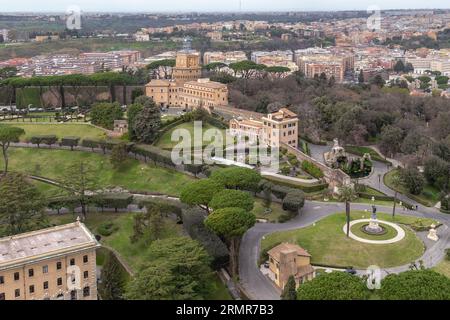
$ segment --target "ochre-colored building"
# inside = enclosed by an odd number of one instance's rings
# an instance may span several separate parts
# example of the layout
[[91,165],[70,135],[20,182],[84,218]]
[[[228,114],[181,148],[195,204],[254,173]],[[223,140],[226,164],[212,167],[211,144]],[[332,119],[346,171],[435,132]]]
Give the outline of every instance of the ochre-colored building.
[[228,89],[226,85],[221,83],[211,81],[208,79],[201,79],[201,73],[200,58],[198,53],[191,50],[185,50],[177,53],[176,61],[176,65],[173,69],[172,75],[172,79],[168,80],[164,79],[155,79],[146,85],[146,95],[154,100],[156,104],[162,107],[170,107],[175,106],[193,109],[200,107],[206,107],[213,108],[216,106],[228,106]]
[[268,146],[275,147],[280,147],[283,143],[296,148],[298,147],[298,132],[299,120],[296,114],[286,108],[281,108],[279,111],[271,113],[259,120],[232,119],[230,122],[230,134],[237,136],[247,136],[249,142],[255,142],[259,139],[260,142]]
[[268,251],[269,261],[269,269],[274,275],[274,283],[283,290],[290,276],[294,276],[297,287],[306,282],[313,279],[315,276],[315,272],[310,262],[311,256],[306,250],[294,244],[287,243],[283,243]]
[[0,239],[0,300],[97,300],[96,250],[100,245],[84,224],[78,222],[3,238]]

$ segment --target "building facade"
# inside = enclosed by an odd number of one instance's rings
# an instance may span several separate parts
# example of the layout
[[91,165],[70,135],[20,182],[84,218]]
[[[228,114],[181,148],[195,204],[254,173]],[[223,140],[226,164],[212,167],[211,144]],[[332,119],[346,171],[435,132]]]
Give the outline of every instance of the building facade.
[[84,224],[78,222],[17,235],[0,239],[0,300],[97,300],[96,250],[100,245]]
[[304,249],[296,245],[288,243],[283,243],[268,251],[269,261],[269,268],[273,275],[275,284],[283,290],[290,276],[294,276],[297,287],[306,282],[312,280],[315,276],[315,272],[310,262],[311,260],[311,255]]
[[177,53],[175,66],[172,73],[172,79],[168,80],[164,79],[155,79],[146,85],[146,95],[154,100],[156,104],[162,107],[172,107],[176,106],[188,109],[194,109],[199,107],[203,107],[212,109],[216,106],[228,106],[228,87],[224,84],[201,78],[201,70],[199,54],[190,50],[186,50]]
[[230,134],[234,136],[243,136],[248,137],[248,142],[253,143],[259,140],[259,141],[265,145],[277,148],[284,144],[288,145],[294,148],[298,147],[299,118],[296,114],[286,108],[281,108],[279,111],[271,113],[266,116],[264,116],[259,120],[249,119],[251,120],[245,120],[241,118],[233,119],[230,122]]

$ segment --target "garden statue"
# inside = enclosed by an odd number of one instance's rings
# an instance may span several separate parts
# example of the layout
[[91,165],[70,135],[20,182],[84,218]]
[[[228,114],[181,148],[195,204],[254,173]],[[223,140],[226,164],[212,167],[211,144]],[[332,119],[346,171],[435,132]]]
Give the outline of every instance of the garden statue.
[[371,218],[369,223],[370,224],[365,227],[365,231],[368,233],[373,234],[378,234],[382,232],[383,232],[384,229],[379,225],[377,217],[377,208],[374,206],[372,206],[372,213]]
[[429,233],[427,237],[429,239],[434,241],[438,241],[439,239],[438,235],[437,234],[436,227],[433,223],[430,227]]
[[325,153],[324,155],[325,161],[327,165],[334,168],[338,168],[341,162],[346,162],[347,159],[347,155],[344,148],[339,145],[339,141],[338,139],[334,139],[334,144],[330,152]]

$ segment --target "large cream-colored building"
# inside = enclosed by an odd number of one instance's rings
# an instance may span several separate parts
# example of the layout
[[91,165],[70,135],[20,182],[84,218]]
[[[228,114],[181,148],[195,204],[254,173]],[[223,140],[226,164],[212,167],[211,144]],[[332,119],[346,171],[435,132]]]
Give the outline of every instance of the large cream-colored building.
[[283,144],[286,144],[296,148],[298,147],[298,132],[299,120],[297,114],[285,108],[281,108],[279,111],[271,113],[259,120],[249,119],[251,120],[245,120],[240,118],[230,120],[230,134],[236,136],[247,136],[250,143],[258,141],[268,146],[275,147],[279,147]]
[[100,245],[84,224],[78,221],[74,223],[3,238],[0,239],[0,300],[97,300],[96,250]]
[[198,53],[190,50],[185,50],[177,53],[176,60],[176,66],[173,68],[172,79],[168,80],[156,79],[151,81],[146,86],[146,95],[154,100],[156,104],[162,107],[168,107],[177,106],[192,109],[200,107],[206,107],[213,108],[216,106],[228,106],[228,87],[224,84],[201,78],[201,73],[200,58]]
[[268,251],[269,261],[269,268],[273,275],[275,284],[283,290],[290,276],[294,276],[297,287],[306,282],[312,280],[315,276],[315,272],[310,262],[311,256],[306,250],[294,244],[287,243],[283,243]]

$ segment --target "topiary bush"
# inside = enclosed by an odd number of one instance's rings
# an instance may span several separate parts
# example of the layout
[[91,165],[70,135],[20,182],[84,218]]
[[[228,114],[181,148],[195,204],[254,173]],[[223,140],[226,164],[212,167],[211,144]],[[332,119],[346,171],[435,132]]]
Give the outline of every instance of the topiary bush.
[[119,229],[119,226],[118,226],[112,222],[106,222],[102,224],[97,228],[97,232],[102,236],[106,237],[111,235]]
[[284,199],[282,205],[284,210],[292,212],[298,214],[299,210],[304,207],[305,201],[305,197],[304,193],[300,190],[290,190],[286,195]]

